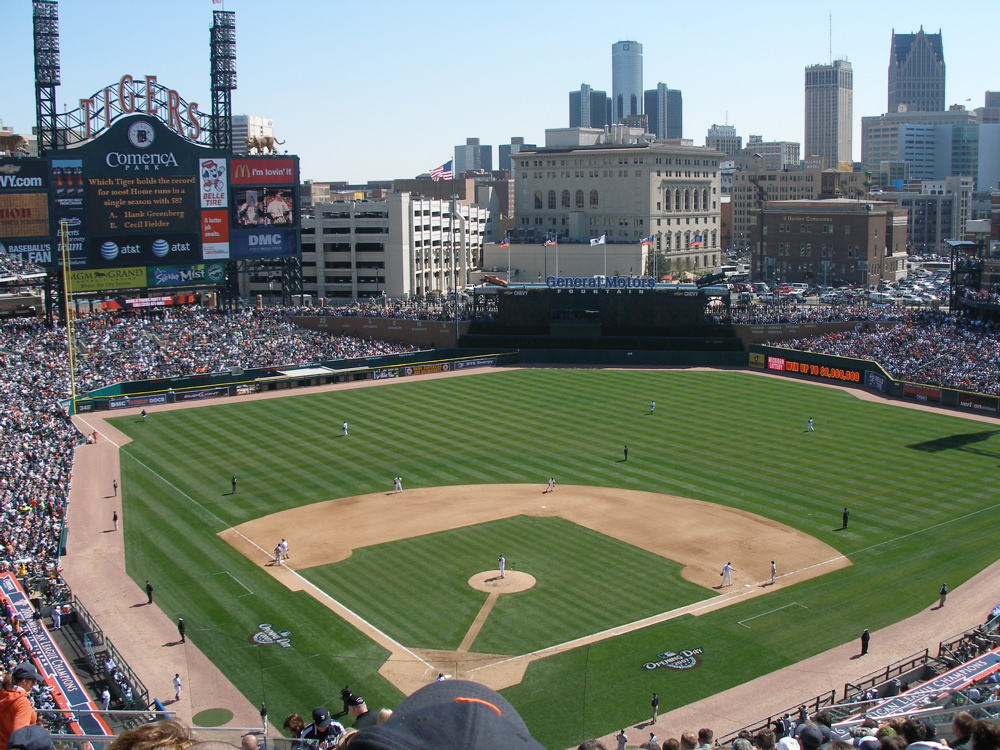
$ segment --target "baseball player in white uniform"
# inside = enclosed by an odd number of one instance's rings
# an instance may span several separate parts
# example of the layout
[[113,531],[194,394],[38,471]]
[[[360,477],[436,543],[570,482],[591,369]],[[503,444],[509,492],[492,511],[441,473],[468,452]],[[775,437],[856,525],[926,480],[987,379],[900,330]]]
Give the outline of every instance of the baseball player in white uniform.
[[288,545],[287,541],[284,539],[282,539],[279,545],[279,547],[281,554],[284,559],[288,559],[289,556]]
[[730,562],[727,562],[722,571],[722,586],[731,586],[732,584],[731,574],[735,571]]
[[776,577],[777,573],[775,561],[771,561],[771,585],[775,585],[776,581]]
[[398,476],[394,478],[394,485],[396,493],[402,492],[402,477]]
[[546,491],[544,492],[549,493],[553,491],[555,486],[555,481],[554,477],[548,480]]
[[348,424],[345,420],[342,425],[343,431],[343,435],[344,437],[348,436]]
[[500,572],[500,576],[502,579],[505,578],[505,558],[501,555],[498,559],[499,570]]

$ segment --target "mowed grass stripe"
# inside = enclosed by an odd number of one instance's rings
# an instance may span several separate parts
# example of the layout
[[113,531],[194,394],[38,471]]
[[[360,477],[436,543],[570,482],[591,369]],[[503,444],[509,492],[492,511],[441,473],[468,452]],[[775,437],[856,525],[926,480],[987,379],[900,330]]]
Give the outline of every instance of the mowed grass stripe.
[[[584,679],[567,674],[564,662],[531,668],[525,685],[504,692],[530,717],[529,726],[558,734],[554,748],[578,743],[579,716],[561,719],[567,705],[602,706],[603,711],[582,722],[607,722],[611,731],[628,722],[657,675],[634,671],[636,654],[703,645],[712,669],[671,676],[679,689],[661,692],[665,702],[688,701],[855,637],[860,621],[875,629],[921,609],[943,580],[954,587],[995,558],[990,544],[1000,533],[1000,514],[994,508],[907,538],[902,535],[989,507],[1000,442],[995,430],[942,414],[926,414],[858,400],[839,391],[737,372],[714,373],[522,370],[240,404],[219,404],[186,411],[151,414],[146,426],[124,419],[120,427],[137,440],[126,448],[222,519],[261,515],[323,499],[390,490],[392,475],[402,474],[407,487],[502,482],[541,484],[553,474],[558,482],[641,489],[733,505],[799,528],[853,557],[851,568],[768,594],[768,606],[802,602],[824,626],[780,627],[780,634],[734,627],[733,622],[759,610],[741,605],[698,618],[694,625],[679,621],[635,635],[626,651],[617,638],[566,662],[589,670]],[[185,531],[170,544],[212,545],[218,525],[199,512],[182,513],[187,501],[161,494],[161,504],[175,508]],[[184,595],[187,557],[166,555],[151,572],[178,579],[164,592],[164,603]],[[431,550],[408,558],[406,584],[446,569]],[[368,577],[366,595],[390,603],[400,583],[384,573]],[[520,625],[482,634],[483,643],[518,652]],[[247,461],[249,473],[236,498],[224,497],[233,460]],[[336,434],[342,417],[352,423],[351,436],[325,460],[321,437]],[[609,625],[615,602],[594,601],[584,591],[585,615]],[[544,610],[518,613],[534,627],[580,613]],[[281,424],[280,448],[266,451],[267,424]],[[642,601],[648,594],[637,587],[620,584],[614,596]],[[846,532],[836,531],[843,505],[851,507],[852,523]],[[347,662],[353,649],[347,646],[326,658]],[[628,464],[618,463],[624,441],[632,450]],[[808,416],[816,417],[816,433],[803,434]],[[540,696],[537,706],[519,703],[527,695]],[[290,653],[267,658],[291,665]],[[658,401],[655,415],[647,417],[649,399]],[[127,497],[135,480],[122,476]],[[281,611],[298,620],[298,606]],[[480,566],[490,540],[476,554]],[[149,571],[129,568],[136,580]],[[249,577],[265,575],[249,564]],[[358,658],[368,676],[369,657]],[[379,616],[406,619],[390,610]]]

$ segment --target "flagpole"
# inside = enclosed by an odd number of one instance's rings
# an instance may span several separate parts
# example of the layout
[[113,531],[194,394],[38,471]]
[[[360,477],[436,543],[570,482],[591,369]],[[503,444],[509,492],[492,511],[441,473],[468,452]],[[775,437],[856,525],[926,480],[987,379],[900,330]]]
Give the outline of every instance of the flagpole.
[[508,251],[508,265],[507,280],[509,286],[511,279],[511,249],[508,237],[508,243],[507,247]]
[[604,273],[605,279],[607,276],[607,244],[606,239],[603,244],[604,250]]

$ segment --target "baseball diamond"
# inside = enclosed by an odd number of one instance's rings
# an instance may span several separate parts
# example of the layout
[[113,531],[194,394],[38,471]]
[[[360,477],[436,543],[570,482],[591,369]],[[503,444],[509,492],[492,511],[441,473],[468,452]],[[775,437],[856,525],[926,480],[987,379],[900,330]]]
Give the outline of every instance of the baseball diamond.
[[[838,388],[782,381],[744,372],[508,370],[417,380],[377,381],[379,389],[338,386],[283,398],[249,396],[193,408],[159,409],[146,425],[125,417],[78,416],[120,447],[127,574],[136,582],[155,579],[157,604],[166,614],[183,613],[189,639],[253,705],[265,701],[275,716],[334,701],[344,683],[364,693],[370,706],[391,706],[442,671],[500,688],[546,747],[566,747],[643,719],[651,690],[659,693],[663,714],[857,638],[859,621],[874,631],[919,612],[944,578],[954,588],[992,563],[1000,520],[991,486],[1000,436],[970,420],[864,400]],[[508,574],[530,575],[534,583],[514,592],[488,589],[500,553],[506,556]],[[283,537],[294,554],[280,565],[267,565]],[[731,560],[733,585],[720,590],[718,570]],[[803,433],[803,414],[815,415],[822,432]],[[393,492],[391,477],[406,476],[405,492]],[[851,527],[840,531],[843,506],[851,508]],[[778,562],[777,584],[770,586],[770,560]],[[658,404],[656,419],[645,419],[651,398]],[[556,492],[544,492],[549,476],[559,480]],[[351,438],[339,439],[344,421],[351,423]],[[239,494],[229,494],[232,475],[239,476]],[[624,443],[631,447],[628,464],[620,461]],[[975,444],[955,438],[976,433]]]

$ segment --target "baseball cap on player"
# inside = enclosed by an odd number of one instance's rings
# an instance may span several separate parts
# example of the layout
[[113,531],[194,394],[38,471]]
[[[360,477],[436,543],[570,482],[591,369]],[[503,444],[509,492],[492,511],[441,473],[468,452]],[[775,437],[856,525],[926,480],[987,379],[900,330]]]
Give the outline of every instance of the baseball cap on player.
[[330,713],[327,708],[321,706],[313,709],[312,714],[313,722],[316,728],[325,729],[330,726],[332,719]]
[[493,690],[474,682],[459,680],[449,680],[428,684],[403,701],[385,723],[363,729],[353,736],[352,750],[436,750],[442,747],[453,747],[465,750],[543,750],[543,746],[532,738],[525,724],[511,704]]

